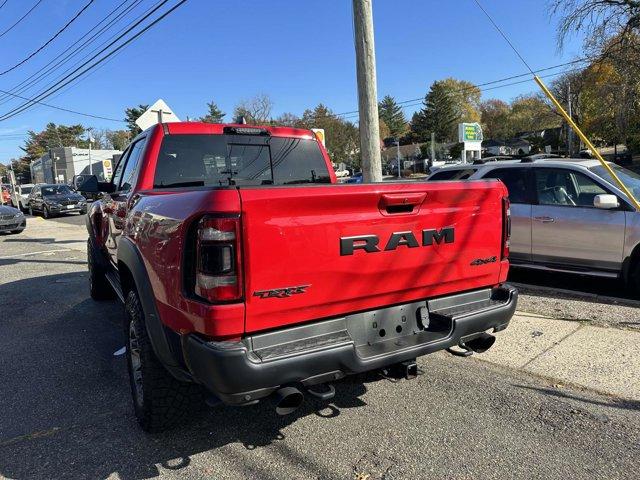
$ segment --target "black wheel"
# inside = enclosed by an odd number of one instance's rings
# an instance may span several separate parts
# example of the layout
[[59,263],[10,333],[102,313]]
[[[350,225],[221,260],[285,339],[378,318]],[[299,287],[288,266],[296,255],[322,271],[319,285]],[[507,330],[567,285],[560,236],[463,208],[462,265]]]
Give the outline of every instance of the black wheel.
[[28,211],[29,215],[32,216],[34,215],[32,206],[30,205],[29,204]]
[[51,217],[50,211],[49,210],[47,206],[45,205],[43,208],[43,218],[48,219]]
[[128,291],[125,304],[126,316],[125,326],[127,362],[135,413],[138,422],[145,431],[152,432],[159,432],[175,426],[185,421],[191,413],[200,410],[204,404],[203,388],[197,384],[178,381],[166,370],[155,355],[148,336],[141,304],[136,291]]
[[627,289],[629,293],[637,297],[640,297],[640,259],[636,259],[634,263],[631,265],[626,284]]
[[81,210],[80,210],[79,214],[81,215],[85,215],[87,213],[87,209],[83,209]]
[[91,240],[87,240],[87,259],[89,274],[89,289],[91,298],[98,301],[105,300],[109,300],[114,298],[115,294],[111,286],[106,278],[106,272],[95,263],[93,249],[91,244]]
[[19,229],[17,230],[13,230],[9,233],[13,234],[17,234],[22,233],[24,229]]

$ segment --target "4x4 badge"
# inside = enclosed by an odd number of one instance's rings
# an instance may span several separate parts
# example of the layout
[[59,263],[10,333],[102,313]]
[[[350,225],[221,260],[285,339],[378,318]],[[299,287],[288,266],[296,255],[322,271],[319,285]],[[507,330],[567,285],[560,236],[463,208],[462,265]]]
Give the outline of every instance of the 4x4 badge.
[[262,298],[286,298],[296,294],[301,294],[306,293],[306,290],[312,285],[303,285],[299,286],[287,287],[276,289],[267,290],[261,291],[255,291],[252,295]]
[[493,257],[483,258],[479,258],[474,260],[469,264],[472,266],[478,266],[497,262],[497,257],[495,256],[491,256]]

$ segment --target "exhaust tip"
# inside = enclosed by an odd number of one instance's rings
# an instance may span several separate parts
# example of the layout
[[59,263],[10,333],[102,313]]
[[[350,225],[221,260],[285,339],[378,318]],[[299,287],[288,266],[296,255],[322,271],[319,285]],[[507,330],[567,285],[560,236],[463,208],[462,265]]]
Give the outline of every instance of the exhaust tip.
[[478,337],[470,341],[466,342],[466,346],[470,349],[477,353],[483,353],[492,347],[496,340],[495,336],[485,333],[483,333]]
[[274,394],[276,407],[275,410],[278,415],[287,415],[292,413],[298,409],[302,403],[304,398],[303,394],[295,387],[285,387],[280,389]]

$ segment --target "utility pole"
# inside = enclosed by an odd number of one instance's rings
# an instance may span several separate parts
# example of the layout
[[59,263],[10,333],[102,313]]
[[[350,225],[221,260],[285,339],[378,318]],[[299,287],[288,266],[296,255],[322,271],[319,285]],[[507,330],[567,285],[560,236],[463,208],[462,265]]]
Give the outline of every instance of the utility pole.
[[[573,134],[573,130],[568,124],[567,126],[568,131],[567,136],[567,149],[568,157],[571,158],[572,156]],[[569,80],[567,87],[568,112],[568,114],[572,119],[572,112],[571,89],[571,85]]]
[[[87,128],[88,135],[89,151],[88,157],[89,161],[89,171],[90,175],[93,175],[92,164],[91,151],[92,145],[92,141],[91,128]],[[75,166],[74,169],[75,171]]]
[[400,146],[399,141],[397,138],[395,142],[396,147],[396,151],[398,170],[398,178],[401,178],[401,167]]
[[433,132],[431,132],[430,139],[430,149],[431,159],[432,165],[435,160],[435,133]]
[[382,182],[382,174],[380,148],[376,76],[375,52],[372,10],[372,0],[353,0],[353,11],[355,35],[356,64],[358,92],[360,142],[361,151],[363,178],[364,182]]

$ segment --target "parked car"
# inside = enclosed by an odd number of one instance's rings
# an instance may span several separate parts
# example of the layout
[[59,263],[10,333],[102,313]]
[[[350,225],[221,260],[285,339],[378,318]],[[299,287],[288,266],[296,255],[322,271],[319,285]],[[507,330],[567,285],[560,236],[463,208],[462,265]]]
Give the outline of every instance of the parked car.
[[89,289],[94,300],[116,294],[125,304],[126,353],[135,414],[145,430],[159,430],[181,422],[192,406],[204,397],[231,405],[250,405],[271,396],[279,414],[291,413],[302,403],[304,393],[328,399],[336,392],[329,383],[350,374],[396,365],[408,378],[416,375],[415,357],[461,345],[463,356],[488,349],[496,338],[486,332],[505,329],[516,307],[517,291],[504,283],[508,270],[508,205],[506,188],[499,182],[425,184],[415,182],[340,186],[327,153],[312,131],[288,128],[178,122],[154,125],[136,137],[123,154],[109,183],[99,183],[96,177],[83,181],[83,191],[104,191],[104,197],[92,204],[87,218]]
[[359,183],[363,183],[363,173],[361,172],[357,172],[351,177],[347,179],[344,183],[350,183],[348,184]]
[[0,205],[0,232],[21,233],[26,227],[26,219],[22,212],[16,208],[6,205]]
[[87,204],[86,200],[83,196],[73,192],[66,184],[37,184],[32,189],[28,198],[28,209],[30,214],[41,213],[44,218],[49,218],[52,216],[76,212],[82,214],[87,214]]
[[[512,232],[510,250],[511,265],[526,268],[570,272],[609,278],[621,278],[640,293],[640,214],[598,161],[589,159],[529,158],[521,161],[494,162],[481,165],[462,165],[442,168],[430,176],[427,180],[482,179],[500,179],[508,187],[511,204]],[[640,199],[640,175],[610,162],[612,168],[636,197]]]
[[33,184],[24,184],[22,185],[17,185],[15,194],[12,198],[12,203],[14,207],[24,211],[28,211],[28,201],[29,195],[31,191],[34,186]]
[[4,204],[9,205],[11,204],[11,186],[9,185],[2,184],[0,187],[0,194],[1,200],[0,204]]

